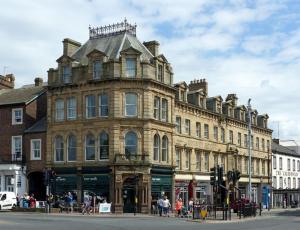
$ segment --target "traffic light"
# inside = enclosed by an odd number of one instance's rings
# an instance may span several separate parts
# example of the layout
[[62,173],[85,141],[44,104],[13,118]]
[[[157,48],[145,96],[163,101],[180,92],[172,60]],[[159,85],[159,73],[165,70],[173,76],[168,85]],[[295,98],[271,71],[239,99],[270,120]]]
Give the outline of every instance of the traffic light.
[[43,176],[43,181],[45,186],[48,186],[49,184],[49,171],[47,170],[45,170]]
[[223,167],[221,166],[222,167],[218,167],[218,185],[222,185],[223,183]]
[[53,170],[50,171],[49,169],[49,175],[50,173],[49,178],[51,183],[53,183],[55,181],[56,177],[56,172]]
[[236,170],[236,180],[238,181],[240,178],[240,171]]
[[210,169],[210,184],[212,185],[216,185],[217,179],[217,168],[215,167],[211,168]]

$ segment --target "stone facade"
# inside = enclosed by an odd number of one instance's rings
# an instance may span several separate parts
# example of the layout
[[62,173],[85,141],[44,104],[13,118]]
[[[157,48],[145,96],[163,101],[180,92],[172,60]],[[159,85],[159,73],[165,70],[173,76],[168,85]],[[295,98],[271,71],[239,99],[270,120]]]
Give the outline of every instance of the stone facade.
[[[128,24],[123,28],[125,22],[114,26],[113,32],[100,28],[90,30],[90,39],[83,45],[70,39],[65,39],[63,55],[57,60],[58,64],[57,68],[48,70],[48,86],[47,145],[46,168],[56,170],[57,178],[52,192],[61,193],[73,190],[81,200],[88,191],[107,198],[113,205],[113,212],[131,212],[135,209],[139,212],[148,213],[158,196],[167,195],[173,203],[178,195],[185,196],[183,187],[191,181],[208,183],[209,178],[209,168],[213,165],[214,155],[219,155],[226,170],[241,167],[240,160],[248,159],[246,146],[237,144],[237,137],[239,132],[243,135],[247,133],[245,108],[236,104],[236,97],[230,94],[224,103],[222,98],[208,98],[207,84],[205,80],[197,81],[188,85],[184,82],[173,85],[173,74],[171,66],[163,55],[159,53],[159,43],[155,41],[140,43],[135,35],[135,27]],[[253,136],[264,142],[264,147],[254,148],[253,155],[260,169],[253,179],[259,184],[268,183],[271,130],[267,128],[267,116],[253,117],[264,122],[264,127],[257,123],[253,125]],[[196,135],[196,121],[201,123],[201,137]],[[201,155],[199,169],[195,164],[198,150]],[[190,129],[183,130],[185,119],[189,119]],[[228,143],[229,129],[234,133],[232,143]],[[204,124],[208,125],[209,136],[204,138]],[[209,160],[208,165],[204,166],[204,155],[207,151]],[[181,118],[182,132],[178,130],[177,117]],[[214,140],[213,128],[218,127],[218,137]],[[222,127],[225,131],[224,143],[220,141]],[[241,181],[246,180],[247,172],[242,166],[243,177]],[[185,156],[189,157],[186,168]],[[192,183],[196,190],[198,184]]]

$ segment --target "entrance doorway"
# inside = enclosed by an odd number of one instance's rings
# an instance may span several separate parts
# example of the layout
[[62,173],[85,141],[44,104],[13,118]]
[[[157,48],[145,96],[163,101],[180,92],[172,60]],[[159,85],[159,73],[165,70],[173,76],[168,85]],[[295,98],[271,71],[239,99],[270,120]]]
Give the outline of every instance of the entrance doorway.
[[43,173],[41,172],[33,172],[28,175],[28,180],[29,190],[28,188],[29,194],[34,194],[34,195],[37,200],[45,200],[46,198],[46,189],[44,185],[43,177]]
[[125,180],[123,184],[123,193],[122,191],[123,197],[123,213],[133,213],[136,211],[137,213],[137,208],[135,203],[135,199],[137,196],[137,184],[138,182],[135,177],[130,177]]

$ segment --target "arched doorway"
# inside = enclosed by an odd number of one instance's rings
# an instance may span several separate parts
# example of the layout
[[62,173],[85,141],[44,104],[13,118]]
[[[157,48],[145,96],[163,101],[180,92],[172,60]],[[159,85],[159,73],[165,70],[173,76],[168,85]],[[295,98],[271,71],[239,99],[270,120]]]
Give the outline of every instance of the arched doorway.
[[28,176],[28,191],[30,195],[33,194],[37,200],[45,200],[46,198],[46,189],[44,185],[43,176],[43,172],[31,172]]
[[133,213],[138,211],[137,203],[136,203],[138,195],[138,176],[131,176],[133,177],[129,177],[124,181],[123,186],[123,213]]

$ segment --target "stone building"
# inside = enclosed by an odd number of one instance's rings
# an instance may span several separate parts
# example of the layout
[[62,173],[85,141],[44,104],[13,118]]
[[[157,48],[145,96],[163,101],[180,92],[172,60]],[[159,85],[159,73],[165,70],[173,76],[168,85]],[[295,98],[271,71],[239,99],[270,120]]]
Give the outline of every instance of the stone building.
[[[113,212],[133,212],[136,195],[138,202],[136,211],[146,213],[150,211],[152,202],[162,195],[166,195],[175,203],[175,196],[179,195],[188,200],[187,187],[194,190],[199,198],[210,194],[209,179],[209,168],[217,162],[224,165],[226,169],[239,168],[243,172],[240,187],[245,190],[247,156],[244,138],[247,132],[246,111],[245,106],[238,106],[236,95],[230,94],[223,103],[222,97],[208,97],[207,84],[205,80],[196,81],[188,85],[184,82],[173,84],[173,75],[172,68],[165,56],[159,53],[159,44],[156,40],[142,43],[136,38],[136,27],[125,22],[97,28],[89,28],[90,36],[88,41],[83,45],[71,39],[63,39],[63,55],[57,59],[58,66],[48,70],[48,82],[47,147],[46,168],[55,170],[57,176],[52,190],[57,194],[73,190],[81,200],[86,193],[93,193],[107,198],[113,205]],[[255,160],[253,167],[257,168],[253,181],[257,186],[268,183],[271,130],[267,128],[268,115],[258,115],[253,112],[253,138],[257,141],[253,152]]]
[[[35,84],[14,89],[14,78],[12,74],[4,78],[0,78],[0,85],[5,86],[0,88],[0,143],[1,147],[0,152],[0,191],[12,191],[17,194],[22,195],[28,191],[36,192],[37,198],[46,198],[38,195],[40,195],[41,189],[40,184],[43,185],[43,174],[44,164],[41,158],[41,149],[43,144],[45,147],[45,138],[38,135],[33,138],[27,131],[33,128],[36,123],[46,116],[46,91],[41,78],[35,78]],[[37,183],[40,189],[33,188]],[[43,139],[42,144],[39,140],[37,144],[37,139]],[[27,183],[29,177],[29,187]],[[44,136],[46,132],[44,129]],[[31,165],[37,165],[34,167]]]

